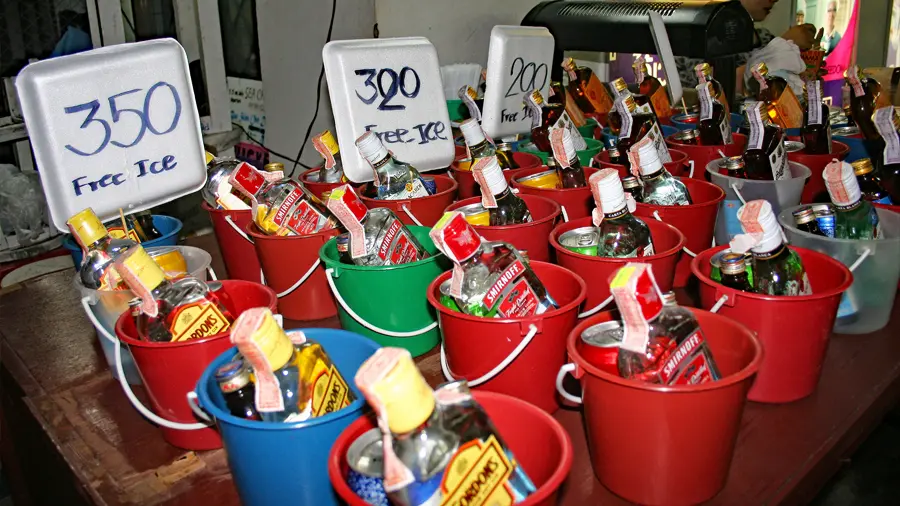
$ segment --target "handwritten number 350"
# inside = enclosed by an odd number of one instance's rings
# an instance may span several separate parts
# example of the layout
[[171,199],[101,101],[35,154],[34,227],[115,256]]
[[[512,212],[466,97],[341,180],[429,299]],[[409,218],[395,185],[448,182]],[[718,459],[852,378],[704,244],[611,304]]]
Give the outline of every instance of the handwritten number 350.
[[[112,134],[112,127],[108,121],[97,116],[101,108],[99,100],[64,108],[65,114],[75,114],[84,111],[89,111],[79,129],[86,129],[93,123],[99,124],[103,131],[103,138],[98,147],[92,151],[86,151],[67,144],[65,147],[72,152],[81,156],[93,156],[104,150],[109,144],[123,148],[128,148],[136,145],[140,142],[147,131],[155,135],[164,135],[174,130],[179,122],[182,107],[179,95],[175,87],[168,83],[160,81],[150,87],[145,95],[142,110],[118,107],[116,100],[121,97],[142,91],[142,89],[134,89],[119,93],[108,97],[108,101],[112,122],[116,123],[126,114],[136,115],[140,121],[140,127],[134,139],[129,142],[122,142],[118,140],[111,140]],[[174,103],[174,114],[170,125],[164,130],[157,130],[150,120],[150,109],[154,91],[162,87],[168,88],[172,95]]]
[[[415,70],[409,67],[403,67],[399,73],[390,68],[374,69],[361,69],[354,71],[357,76],[367,76],[363,86],[373,89],[371,95],[367,97],[362,96],[357,90],[356,94],[361,101],[367,105],[372,104],[380,95],[382,99],[376,108],[380,110],[406,110],[406,105],[388,103],[400,92],[405,98],[415,98],[419,93],[421,84],[420,79]],[[408,81],[414,77],[414,86],[411,90]],[[387,76],[387,85],[384,81]]]

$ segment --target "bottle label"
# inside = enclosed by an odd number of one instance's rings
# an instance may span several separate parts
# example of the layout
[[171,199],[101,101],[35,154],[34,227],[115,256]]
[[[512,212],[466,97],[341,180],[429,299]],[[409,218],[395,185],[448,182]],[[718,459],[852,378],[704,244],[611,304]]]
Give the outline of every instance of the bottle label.
[[421,197],[425,197],[430,195],[420,178],[416,177],[407,182],[403,189],[395,193],[380,193],[380,198],[384,200],[399,200],[412,199]]
[[565,129],[569,131],[574,148],[578,151],[586,149],[586,142],[567,113],[563,111],[556,123],[550,127],[550,132],[552,135],[552,130],[557,129]]
[[710,367],[703,349],[705,342],[702,332],[698,329],[682,342],[668,357],[663,364],[660,373],[661,383],[668,385],[695,385],[714,381]]
[[378,255],[385,265],[396,265],[408,263],[419,260],[419,254],[408,233],[398,219],[391,219],[378,250]]
[[652,142],[658,153],[659,158],[661,163],[668,163],[672,161],[664,136],[659,126],[658,122],[654,121],[652,126],[646,135]]
[[775,122],[783,128],[802,128],[804,112],[801,104],[791,88],[788,86],[777,100],[773,104],[777,114]]
[[724,144],[728,145],[734,143],[730,122],[730,117],[726,114],[720,122],[719,125],[720,133],[723,140]]
[[514,468],[495,436],[491,434],[486,441],[473,440],[461,445],[449,462],[443,475],[440,488],[443,496],[440,506],[456,506],[460,505],[477,506],[508,506],[515,503],[515,496],[508,482]]
[[625,105],[623,97],[619,97],[616,101],[615,107],[619,114],[621,122],[619,138],[623,138],[630,137],[633,121],[631,114],[627,107]]
[[708,120],[712,119],[713,111],[712,97],[711,97],[708,84],[702,84],[697,87],[700,104],[700,120]]
[[791,173],[789,169],[789,161],[786,155],[783,142],[780,142],[775,148],[772,154],[769,155],[769,159],[773,175],[774,180],[783,180],[791,178]]
[[173,313],[170,331],[172,335],[172,342],[200,339],[218,334],[227,331],[231,324],[214,303],[208,300],[180,307]]
[[748,140],[747,149],[762,149],[764,134],[764,127],[758,102],[748,102],[746,108],[748,118],[750,126],[750,135]]
[[503,271],[486,293],[483,299],[483,304],[489,311],[497,307],[502,316],[527,316],[543,312],[533,289],[522,276],[525,272],[526,268],[521,260],[517,259]]
[[810,125],[821,125],[823,121],[821,110],[822,112],[821,84],[818,80],[807,82],[808,106],[808,110],[807,123]]
[[874,123],[885,143],[884,156],[884,163],[887,165],[900,163],[900,134],[895,130],[893,121],[895,113],[893,107],[884,107],[876,110],[874,114]]
[[346,382],[334,365],[328,364],[321,360],[316,360],[312,377],[312,417],[318,417],[341,409],[350,405],[349,394],[350,390]]
[[668,95],[664,86],[660,86],[651,96],[650,99],[657,116],[661,118],[667,118],[671,116],[671,107]]
[[595,74],[591,73],[590,77],[585,84],[585,95],[594,108],[595,112],[602,114],[607,113],[614,108],[612,98],[604,85]]

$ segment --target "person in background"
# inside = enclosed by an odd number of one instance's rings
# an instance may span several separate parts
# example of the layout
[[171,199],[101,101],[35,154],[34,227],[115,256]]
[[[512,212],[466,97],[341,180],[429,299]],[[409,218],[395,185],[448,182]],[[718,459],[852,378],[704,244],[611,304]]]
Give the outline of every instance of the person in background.
[[825,50],[827,55],[831,53],[837,46],[841,39],[841,35],[835,28],[835,21],[837,10],[837,1],[831,1],[827,3],[825,33],[822,40],[822,46]]
[[795,25],[802,25],[804,24],[805,16],[805,12],[802,10],[798,10],[795,15]]

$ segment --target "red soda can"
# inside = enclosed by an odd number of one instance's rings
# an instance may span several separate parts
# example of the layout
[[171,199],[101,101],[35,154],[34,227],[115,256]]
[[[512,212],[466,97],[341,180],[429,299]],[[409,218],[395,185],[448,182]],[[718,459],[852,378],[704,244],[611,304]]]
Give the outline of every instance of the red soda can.
[[618,354],[623,336],[623,329],[620,321],[609,321],[594,325],[584,330],[580,336],[582,341],[579,352],[587,363],[605,372],[618,376],[620,375],[617,364]]

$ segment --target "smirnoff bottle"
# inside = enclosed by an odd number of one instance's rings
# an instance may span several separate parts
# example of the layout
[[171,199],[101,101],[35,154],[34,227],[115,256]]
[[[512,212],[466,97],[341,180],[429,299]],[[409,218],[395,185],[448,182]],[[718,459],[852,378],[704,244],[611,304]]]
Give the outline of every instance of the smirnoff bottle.
[[721,104],[725,110],[727,117],[730,113],[730,106],[722,84],[713,77],[713,70],[709,63],[704,62],[695,66],[694,70],[698,78],[699,84],[710,83],[712,84],[713,92],[712,97]]
[[733,143],[730,121],[730,116],[724,107],[715,97],[715,92],[711,82],[701,83],[696,87],[700,104],[700,120],[697,127],[702,145],[724,145]]
[[98,290],[112,290],[118,288],[120,283],[120,278],[113,265],[116,258],[135,245],[134,241],[126,238],[116,239],[111,238],[107,230],[91,208],[87,208],[71,217],[67,222],[69,230],[81,248],[83,253],[82,265],[78,269],[79,279],[86,288]]
[[247,210],[251,208],[250,200],[231,185],[231,177],[234,170],[242,164],[250,165],[232,158],[216,158],[207,151],[207,182],[201,190],[201,194],[205,202],[214,209],[241,210]]
[[525,99],[526,106],[532,118],[531,140],[539,151],[548,152],[552,151],[550,140],[550,130],[558,128],[569,129],[577,150],[582,150],[586,148],[586,144],[566,112],[562,104],[552,104],[546,103],[538,90],[534,90]]
[[503,170],[511,169],[514,167],[508,165],[513,157],[498,155],[496,146],[485,135],[480,125],[477,120],[471,118],[463,121],[460,125],[460,129],[464,136],[470,155],[472,161],[470,166],[470,170],[480,159],[493,156],[497,156],[498,162]]
[[721,376],[698,322],[691,311],[678,305],[668,305],[653,276],[651,265],[642,263],[628,263],[616,272],[609,286],[623,319],[623,326],[606,331],[622,334],[617,363],[621,377],[651,383],[666,385],[695,385],[719,380]]
[[877,238],[879,234],[879,219],[874,207],[871,203],[862,198],[861,191],[852,167],[849,163],[834,160],[825,167],[823,174],[823,179],[834,206],[835,218],[835,238],[871,240]]
[[[660,160],[664,163],[671,162],[671,158],[661,130],[655,116],[651,113],[639,111],[632,96],[626,96],[616,103],[622,120],[622,124],[617,146],[620,153],[627,153],[632,146],[645,137],[649,138],[657,150]],[[623,165],[630,169],[630,160],[622,159]]]
[[571,58],[567,58],[563,61],[562,66],[568,76],[568,91],[583,112],[605,114],[610,112],[613,107],[613,99],[605,86],[589,68],[576,66],[575,61]]
[[617,169],[603,169],[591,175],[589,182],[597,207],[593,212],[593,225],[599,228],[600,238],[597,255],[603,257],[612,257],[617,258],[650,256],[654,254],[654,248],[649,228],[643,221],[631,214]]
[[407,199],[427,196],[431,194],[423,181],[419,172],[413,166],[395,159],[387,150],[374,132],[368,131],[356,140],[356,145],[360,153],[370,164],[373,168],[375,176],[375,185],[377,189],[377,199],[392,200]]
[[758,101],[766,103],[772,121],[783,128],[800,128],[803,124],[803,108],[785,79],[775,76],[769,75],[767,65],[761,62],[751,71],[754,79],[751,83],[751,87],[755,84],[759,91],[756,95]]
[[[384,265],[397,265],[417,261],[427,257],[428,253],[414,236],[391,210],[386,208],[375,208],[368,210],[350,185],[344,185],[331,192],[327,205],[329,210],[336,216],[348,231],[345,235],[349,235],[349,256],[354,264],[371,266]],[[341,242],[341,235],[336,241]]]
[[526,203],[509,188],[505,175],[499,165],[495,156],[479,159],[472,168],[473,177],[479,184],[482,190],[482,204],[489,214],[490,225],[495,226],[526,223],[532,221],[532,217]]
[[269,308],[260,307],[245,310],[235,322],[231,334],[231,339],[253,370],[254,393],[256,410],[264,422],[298,422],[337,411],[349,405],[356,398],[344,379],[320,344],[308,338],[300,331],[293,331],[290,336],[277,324]]
[[313,137],[312,141],[315,148],[324,158],[324,164],[319,168],[317,182],[331,183],[346,182],[343,172],[343,168],[338,144],[330,130],[325,131]]
[[878,81],[870,77],[866,77],[858,66],[852,66],[847,72],[847,82],[850,87],[850,114],[856,124],[865,138],[870,141],[880,141],[879,130],[872,116],[878,108],[877,102],[882,92],[882,87]]
[[751,102],[747,101],[745,111],[751,127],[749,139],[743,155],[745,169],[748,179],[763,180],[776,180],[789,179],[791,175],[783,143],[783,134],[781,128],[771,124],[764,112],[765,104],[758,102]]
[[767,295],[793,296],[811,294],[811,288],[799,255],[785,244],[782,230],[772,210],[771,204],[765,200],[753,200],[742,206],[737,212],[744,234],[739,234],[732,239],[730,246],[732,252],[742,254],[749,250],[752,256],[751,264],[753,275],[753,284],[755,292]]
[[807,112],[804,118],[804,124],[801,134],[805,149],[805,153],[812,154],[831,154],[832,138],[828,107],[822,100],[822,80],[816,79],[806,82],[807,100]]
[[643,56],[639,56],[633,64],[633,68],[636,82],[639,83],[639,90],[642,95],[649,97],[653,110],[657,117],[662,118],[667,118],[672,116],[671,105],[667,92],[661,81],[654,76],[650,75],[647,64]]
[[900,118],[891,106],[878,109],[871,117],[885,145],[883,152],[882,164],[880,171],[886,188],[893,202],[900,204]]
[[541,314],[557,305],[523,256],[512,246],[503,242],[484,242],[460,212],[446,212],[429,233],[436,246],[455,263],[451,280],[450,293],[463,313],[476,316],[500,318],[528,316]]
[[874,169],[871,159],[867,158],[862,158],[851,163],[857,180],[862,197],[869,202],[890,205],[894,204],[892,200]]
[[577,188],[587,186],[585,175],[571,138],[571,133],[567,130],[554,130],[551,134],[551,143],[553,150],[553,154],[559,165],[557,171],[562,188]]
[[144,340],[158,342],[176,342],[209,337],[226,331],[230,328],[234,318],[215,292],[204,282],[190,276],[180,278],[176,280],[167,280],[164,272],[140,245],[136,245],[115,259],[116,270],[131,290],[141,299],[136,324],[139,337]]
[[639,173],[643,184],[642,203],[665,206],[682,205],[691,205],[692,201],[689,193],[684,183],[672,176],[660,161],[656,150],[649,138],[645,137],[631,148],[628,153],[632,170]]
[[[383,436],[384,488],[393,505],[404,506],[467,504],[499,505],[519,502],[535,491],[535,487],[506,445],[483,408],[473,399],[464,380],[446,384],[433,391],[417,369],[408,351],[400,348],[381,348],[360,367],[355,378],[356,384],[376,413]],[[491,487],[484,487],[485,480],[490,480]]]

